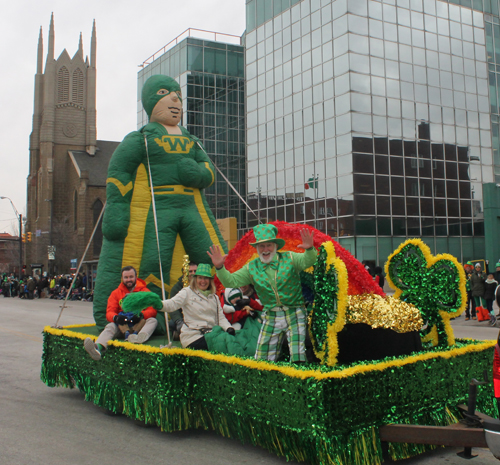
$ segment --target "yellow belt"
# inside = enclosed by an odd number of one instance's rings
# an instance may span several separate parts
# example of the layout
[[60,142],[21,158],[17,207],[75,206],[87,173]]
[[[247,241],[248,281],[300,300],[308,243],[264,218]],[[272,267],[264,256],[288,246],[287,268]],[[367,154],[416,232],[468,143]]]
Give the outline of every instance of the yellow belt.
[[181,185],[165,185],[163,186],[154,186],[154,192],[156,195],[173,194],[192,195],[196,195],[194,194],[200,191],[196,188],[187,188]]

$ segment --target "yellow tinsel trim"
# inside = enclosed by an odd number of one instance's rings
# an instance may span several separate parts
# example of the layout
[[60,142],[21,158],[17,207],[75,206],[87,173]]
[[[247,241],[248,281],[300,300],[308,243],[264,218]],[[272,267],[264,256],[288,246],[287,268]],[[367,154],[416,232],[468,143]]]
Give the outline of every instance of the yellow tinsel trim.
[[[161,353],[166,356],[173,355],[180,355],[201,358],[207,360],[242,366],[252,369],[267,371],[275,371],[294,378],[304,379],[313,378],[319,380],[336,378],[340,379],[375,371],[382,371],[395,367],[400,367],[423,361],[439,358],[449,359],[468,353],[481,352],[495,346],[496,340],[485,341],[481,343],[444,351],[426,353],[394,360],[364,365],[358,365],[338,371],[324,372],[317,370],[302,370],[291,367],[278,366],[270,362],[239,358],[239,357],[212,353],[199,350],[172,348],[159,348],[112,340],[107,345],[156,354]],[[88,337],[95,338],[95,336],[87,336],[67,330],[59,330],[46,326],[43,332],[81,339]]]
[[431,329],[428,334],[426,334],[422,339],[422,343],[432,342],[432,346],[436,346],[438,342],[438,336],[437,327],[435,324]]
[[[466,279],[464,270],[455,257],[449,254],[439,254],[435,256],[431,253],[430,249],[421,239],[413,238],[406,241],[399,246],[397,250],[390,255],[385,265],[385,270],[386,278],[391,288],[395,290],[394,297],[399,298],[403,291],[392,282],[389,272],[389,264],[392,258],[399,253],[407,244],[412,244],[418,247],[422,252],[426,260],[427,268],[431,267],[437,262],[441,260],[449,260],[454,264],[459,274],[459,291],[461,295],[462,304],[456,312],[452,313],[441,311],[439,313],[442,318],[449,346],[454,345],[455,341],[454,333],[450,323],[451,319],[457,317],[463,313],[467,304]],[[425,337],[426,341],[432,340],[432,343],[435,347],[438,343],[438,337],[437,328],[432,328],[431,333],[433,337]]]
[[92,327],[97,325],[94,323],[90,323],[92,324],[83,324],[67,325],[63,326],[63,329],[73,328],[80,327]]
[[95,326],[95,324],[88,324],[86,325],[73,325],[67,326],[62,329],[54,328],[50,326],[45,326],[43,332],[44,332],[58,336],[62,336],[75,338],[85,340],[83,339],[90,338],[95,340],[96,336],[92,335],[75,332],[65,328],[86,327]]

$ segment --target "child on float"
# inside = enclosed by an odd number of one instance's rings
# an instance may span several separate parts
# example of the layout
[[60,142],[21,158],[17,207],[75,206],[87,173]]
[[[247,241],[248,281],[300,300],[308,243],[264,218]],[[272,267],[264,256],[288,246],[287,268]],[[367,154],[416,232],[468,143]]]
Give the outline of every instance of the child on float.
[[219,326],[230,335],[235,335],[235,330],[226,318],[223,312],[222,306],[216,294],[211,265],[206,264],[199,264],[195,273],[191,278],[189,286],[182,289],[172,298],[163,301],[163,309],[159,311],[172,313],[181,307],[183,309],[184,323],[181,328],[180,339],[183,348],[188,348],[202,350],[209,350],[204,335],[212,330],[214,326]]
[[259,315],[255,312],[261,312],[263,307],[258,299],[252,284],[237,288],[229,288],[225,289],[224,294],[221,299],[225,316],[231,324],[236,330],[242,329],[248,317],[256,318]]

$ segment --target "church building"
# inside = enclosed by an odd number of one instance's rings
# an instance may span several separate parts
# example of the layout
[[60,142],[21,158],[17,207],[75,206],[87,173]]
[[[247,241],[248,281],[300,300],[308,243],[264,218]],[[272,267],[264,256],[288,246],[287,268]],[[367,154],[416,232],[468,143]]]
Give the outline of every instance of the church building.
[[[40,29],[35,80],[33,123],[30,139],[30,161],[27,182],[27,220],[25,231],[32,233],[32,242],[26,244],[26,262],[28,274],[60,274],[75,271],[75,262],[82,257],[104,205],[106,196],[106,174],[110,158],[119,142],[103,141],[96,140],[96,49],[97,45],[95,21],[92,30],[90,50],[90,59],[84,55],[81,33],[77,52],[71,58],[65,48],[56,60],[54,56],[55,34],[53,14],[50,23],[47,54],[44,68],[43,59],[43,35]],[[86,266],[82,269],[91,275],[95,272],[102,242],[102,233],[99,225],[86,256]]]

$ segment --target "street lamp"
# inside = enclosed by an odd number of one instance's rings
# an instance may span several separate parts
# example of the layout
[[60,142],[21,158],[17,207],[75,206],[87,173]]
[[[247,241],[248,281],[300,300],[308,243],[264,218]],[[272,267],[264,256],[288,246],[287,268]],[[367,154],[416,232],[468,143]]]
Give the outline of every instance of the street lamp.
[[50,225],[48,254],[49,256],[49,279],[53,272],[53,262],[55,258],[54,251],[55,253],[55,248],[53,245],[52,239],[53,225],[53,199],[45,199],[45,202],[50,202]]
[[0,199],[5,199],[9,200],[17,217],[19,218],[19,280],[21,280],[22,264],[22,215],[19,213],[14,204],[10,198],[5,196],[0,196]]

